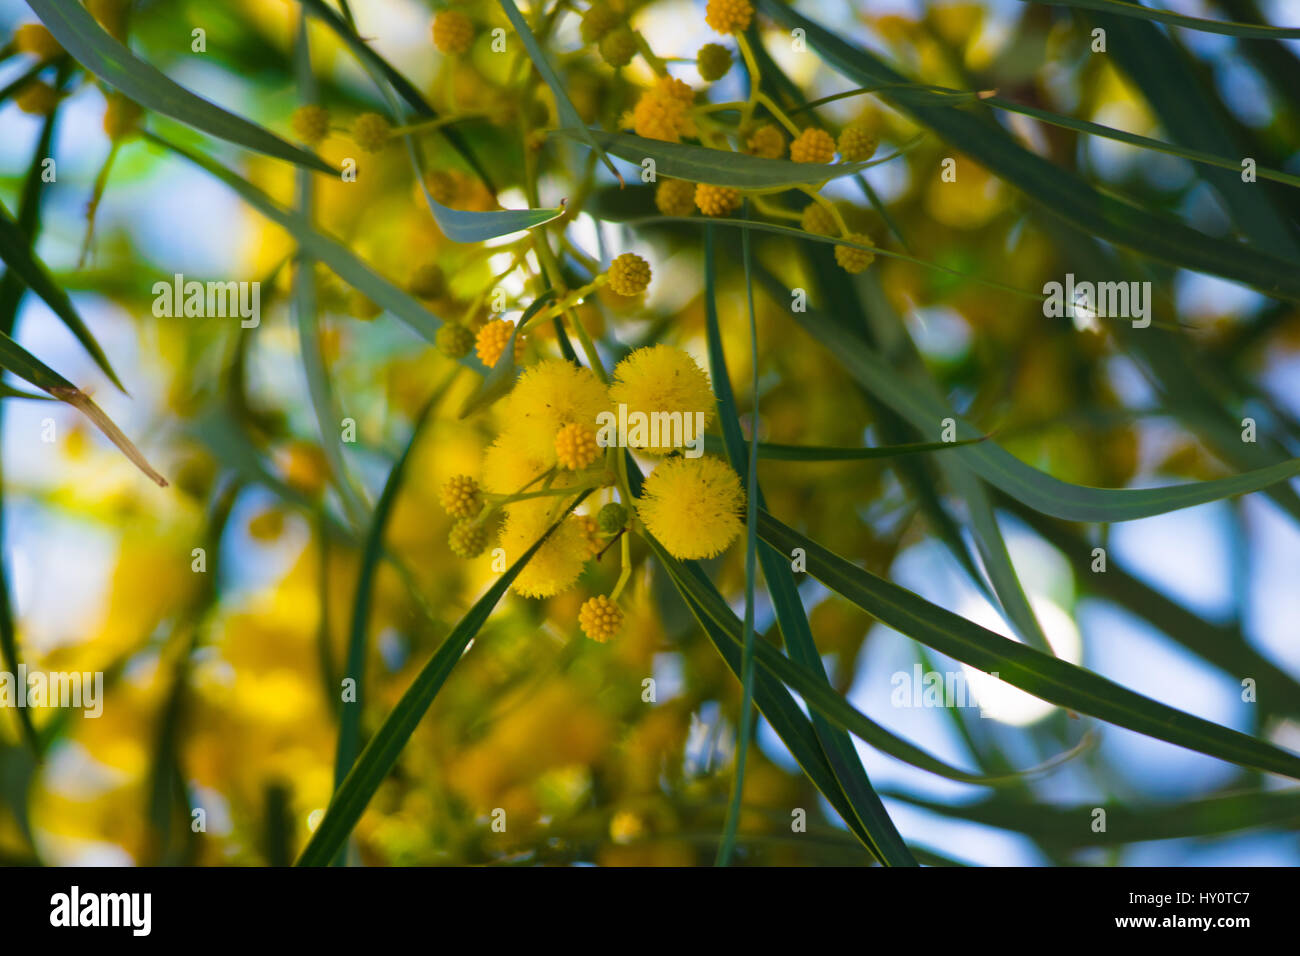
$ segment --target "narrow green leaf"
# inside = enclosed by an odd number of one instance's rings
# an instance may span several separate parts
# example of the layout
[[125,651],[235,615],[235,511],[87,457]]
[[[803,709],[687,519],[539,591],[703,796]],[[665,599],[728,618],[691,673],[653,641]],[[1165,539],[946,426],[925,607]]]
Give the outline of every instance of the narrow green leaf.
[[604,150],[582,121],[567,92],[564,84],[554,69],[513,0],[499,0],[500,5],[523,44],[531,61],[550,89],[554,97],[560,122],[566,127],[586,131],[587,135],[583,137],[589,146],[596,151],[610,171],[623,183],[623,178],[606,154]]
[[[916,797],[905,793],[889,793],[891,797],[948,817],[1026,834],[1043,843],[1064,848],[1111,846],[1155,840],[1213,837],[1257,828],[1278,827],[1293,832],[1300,820],[1300,790],[1217,795],[1184,803],[1161,805],[1134,805],[1130,803],[1111,803],[1059,806],[1000,797],[974,803],[955,805]],[[1088,825],[1098,808],[1105,810],[1107,827],[1099,833]]]
[[[815,665],[798,663],[761,639],[755,643],[755,660],[761,668],[802,697],[814,715],[814,728],[821,717],[836,732],[850,733],[884,753],[917,768],[956,782],[985,786],[998,786],[1028,775],[1041,773],[1074,755],[1072,750],[1042,765],[1007,775],[983,775],[964,770],[947,763],[867,717],[833,690],[823,672],[818,676]],[[647,537],[652,550],[704,614],[718,628],[718,634],[738,650],[743,649],[742,623],[701,571],[675,559],[653,537]],[[868,816],[863,822],[869,829],[872,810],[867,806]],[[830,736],[822,744],[825,751]],[[828,756],[834,766],[835,758]]]
[[109,379],[121,390],[125,389],[100,346],[73,306],[69,297],[54,281],[46,269],[31,251],[31,238],[24,233],[5,207],[0,202],[0,258],[15,275],[43,300],[64,323]]
[[[1067,116],[995,96],[981,100],[987,105],[1006,111],[1028,116],[1050,125],[1112,140],[1182,158],[1192,161],[1240,173],[1242,169],[1241,158],[1234,159],[1204,150],[1190,148]],[[1257,177],[1300,188],[1300,176],[1257,165],[1255,170]]]
[[678,223],[709,226],[716,225],[771,233],[818,244],[840,245],[872,252],[877,255],[909,262],[981,285],[1030,299],[1045,301],[1047,296],[1041,293],[1022,289],[936,264],[930,261],[847,238],[826,236],[779,224],[739,218],[676,217],[657,215],[621,220],[627,226],[647,225],[657,223]]
[[[1023,503],[1043,513],[1070,520],[1112,522],[1137,519],[1257,491],[1300,474],[1300,458],[1224,478],[1148,489],[1103,489],[1064,482],[1020,461],[994,442],[985,440],[954,451],[978,475]],[[981,438],[981,432],[914,387],[887,362],[872,353],[862,342],[816,309],[794,314],[795,319],[836,356],[848,372],[872,393],[923,432],[936,432],[946,416],[954,418],[958,438]]]
[[361,700],[365,697],[365,669],[367,641],[374,582],[384,551],[384,534],[404,479],[409,458],[422,433],[429,414],[440,393],[436,393],[426,403],[417,416],[407,443],[401,455],[390,470],[366,533],[353,601],[346,656],[342,676],[354,680],[358,698],[342,706],[335,756],[334,785],[337,793],[354,764],[360,745]]
[[825,164],[799,163],[782,159],[772,159],[695,145],[666,142],[623,133],[582,127],[556,129],[553,134],[581,140],[593,139],[609,153],[639,166],[647,159],[654,160],[656,174],[686,181],[726,186],[748,190],[777,190],[803,185],[817,185],[897,158],[920,139],[887,156],[855,163]]
[[[846,797],[824,753],[812,726],[784,685],[764,669],[755,674],[755,704],[794,758],[803,772],[869,852],[882,863],[885,855],[877,839],[866,829]],[[741,675],[741,644],[729,640],[718,624],[709,616],[693,595],[693,591],[669,568],[669,576],[681,597],[733,674],[739,679]],[[880,826],[893,828],[886,818]]]
[[84,67],[105,82],[142,106],[222,139],[267,155],[332,175],[339,172],[316,155],[297,148],[263,128],[232,114],[175,83],[160,71],[136,57],[133,52],[106,32],[80,3],[63,0],[28,0],[29,5],[63,47]]
[[[1210,237],[1170,217],[1153,215],[1150,210],[1098,191],[1073,171],[1060,167],[1023,147],[1003,128],[976,113],[927,98],[896,91],[881,96],[1034,201],[1045,214],[1148,258],[1240,282],[1273,296],[1300,302],[1300,270],[1295,263],[1270,251]],[[777,0],[758,0],[759,7],[784,27],[804,29],[809,45],[834,69],[862,87],[909,81],[871,52],[855,47]]]
[[[717,306],[714,229],[705,229],[705,280],[706,326],[710,370],[728,458],[736,471],[747,475],[748,506],[747,527],[756,530],[757,508],[765,506],[755,467],[761,447],[755,434],[746,448],[724,353]],[[819,710],[812,711],[813,729],[849,806],[864,830],[870,833],[883,863],[908,865],[911,860],[904,843],[874,791],[857,752],[844,729],[833,727]],[[830,689],[794,577],[786,558],[764,543],[758,553],[781,631],[792,659],[814,674]],[[753,291],[751,261],[745,254],[745,272],[751,318],[751,335],[755,335],[752,319]],[[752,621],[746,621],[746,650],[752,653]],[[758,373],[757,354],[750,354],[755,377]],[[752,391],[758,396],[757,378]],[[731,616],[718,626],[725,628]]]
[[481,211],[452,209],[437,202],[421,181],[428,204],[440,229],[449,240],[462,243],[477,243],[533,228],[555,220],[565,213],[564,205],[554,208]]
[[[949,442],[920,442],[883,446],[865,447],[798,445],[764,442],[758,442],[758,456],[761,460],[776,461],[793,461],[813,463],[871,460],[886,460],[900,457],[944,451],[988,440],[989,435],[980,438]],[[704,440],[704,449],[712,453],[724,453],[727,447],[724,439],[714,435],[705,435]]]
[[764,512],[760,516],[760,535],[783,553],[796,547],[805,548],[810,574],[887,626],[952,658],[975,667],[1048,702],[1142,734],[1242,766],[1300,779],[1300,757],[1266,742],[1168,706],[1120,686],[1092,672],[1013,641],[935,605],[909,591],[857,567]]
[[166,487],[168,483],[150,464],[120,429],[89,397],[70,382],[38,359],[7,335],[0,333],[0,369],[6,369],[80,411],[143,472],[160,487]]
[[[437,327],[443,322],[409,294],[380,276],[358,258],[343,244],[316,231],[299,215],[280,206],[264,193],[237,175],[204,156],[192,152],[159,136],[146,131],[142,134],[147,139],[189,160],[224,183],[267,218],[288,231],[307,254],[328,266],[341,278],[409,326],[428,341],[434,343]],[[482,366],[475,362],[465,362],[480,372]]]
[[326,866],[342,847],[380,785],[393,767],[410,737],[468,646],[518,574],[564,519],[589,493],[582,493],[550,529],[504,572],[455,627],[406,691],[362,752],[336,792],[325,814],[296,862],[296,866]]
[[[300,249],[292,284],[293,312],[298,334],[299,350],[324,454],[332,477],[350,521],[358,528],[366,524],[368,507],[353,483],[343,456],[342,437],[338,424],[340,417],[320,342],[315,261]],[[295,47],[295,63],[299,92],[304,104],[316,104],[318,100],[311,59],[305,16],[300,16]],[[314,195],[313,180],[309,171],[299,167],[297,171],[297,215],[305,222],[313,222]]]
[[1220,21],[1193,17],[1162,9],[1158,9],[1123,0],[1023,0],[1048,5],[1096,11],[1163,23],[1198,31],[1249,39],[1300,39],[1300,28],[1281,27]]
[[[337,35],[359,61],[380,74],[397,93],[417,114],[426,119],[437,119],[439,115],[421,94],[418,89],[359,36],[351,25],[320,0],[301,0],[305,9],[324,23]],[[492,180],[459,131],[449,127],[442,127],[439,132],[482,180],[491,192],[497,192]]]
[[[733,399],[724,410],[733,466],[746,475],[744,485],[746,492],[745,608],[742,641],[742,699],[736,769],[731,800],[716,860],[718,866],[726,866],[729,861],[739,821],[747,756],[750,742],[754,675],[755,611],[756,581],[758,572],[757,519],[759,489],[757,475],[757,427],[753,431],[750,447],[744,451]],[[751,351],[752,393],[757,404],[760,392],[760,373],[749,236],[742,233],[742,258],[745,280]],[[721,348],[713,281],[709,281],[708,293],[709,341],[711,366],[730,390],[730,382]],[[713,280],[712,233],[710,229],[706,235],[706,269]]]

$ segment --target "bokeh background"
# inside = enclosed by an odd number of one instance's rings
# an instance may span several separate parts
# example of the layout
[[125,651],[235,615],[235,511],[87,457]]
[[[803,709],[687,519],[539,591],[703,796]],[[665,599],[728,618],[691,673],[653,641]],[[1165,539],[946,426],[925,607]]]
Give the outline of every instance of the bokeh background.
[[[39,298],[23,297],[15,338],[93,396],[173,484],[156,489],[70,407],[11,398],[3,400],[4,560],[20,646],[31,667],[106,672],[103,717],[63,716],[39,767],[25,752],[14,713],[0,710],[0,862],[261,864],[292,859],[330,798],[337,727],[336,685],[359,562],[357,542],[337,531],[341,502],[329,491],[287,294],[291,240],[204,172],[137,139],[115,155],[83,263],[88,201],[108,153],[102,88],[80,81],[60,107],[37,251],[74,300],[131,393],[119,394]],[[370,865],[471,862],[684,865],[712,862],[734,767],[739,688],[659,571],[640,559],[622,637],[607,646],[583,640],[575,616],[587,586],[546,601],[504,600],[458,667],[355,832],[354,859]],[[1261,660],[1300,682],[1300,526],[1259,494],[1111,527],[1033,527],[1014,508],[1000,512],[1013,559],[1057,653],[1159,701],[1300,751],[1300,698],[1243,703],[1240,683]],[[1144,365],[1109,338],[1061,333],[1034,304],[898,262],[878,260],[873,272],[955,405],[1031,464],[1078,484],[1136,488],[1234,472],[1165,406]],[[1286,782],[1036,703],[1002,684],[983,687],[979,712],[893,707],[891,676],[914,666],[960,672],[811,581],[802,594],[833,682],[864,713],[959,766],[1028,767],[1072,748],[1090,728],[1096,743],[1052,773],[1026,780],[1010,795],[1046,810],[1120,804],[1144,813],[1219,795],[1284,789]],[[1008,0],[982,3],[818,2],[798,8],[934,82],[1004,94],[1150,137],[1164,136],[1148,105],[1068,11]],[[1295,819],[1200,838],[1097,840],[1086,820],[1028,816],[993,827],[963,817],[992,791],[940,780],[858,744],[868,772],[905,837],[930,861],[974,864],[1295,865],[1300,859]],[[493,433],[486,420],[439,413],[419,444],[387,539],[406,571],[385,564],[377,583],[364,729],[371,731],[493,575],[487,561],[454,559],[435,489],[448,475],[472,471]],[[760,471],[772,512],[801,520],[813,537],[948,609],[1012,634],[927,524],[888,463],[768,463]],[[285,136],[298,103],[291,57],[296,5],[278,0],[136,3],[132,48],[184,86]],[[1015,192],[975,166],[954,185],[930,175],[946,148],[932,139],[866,176],[915,247],[940,264],[1033,289],[1069,270],[1069,260],[1029,221]],[[341,287],[321,303],[322,342],[341,410],[359,424],[347,461],[374,500],[422,402],[453,365],[389,315],[358,322]],[[1300,450],[1300,313],[1248,288],[1173,269],[1159,276],[1188,334],[1232,384],[1233,408]],[[393,147],[357,185],[322,184],[319,223],[400,285],[430,255],[445,263],[460,302],[490,277],[493,257],[448,243],[416,196],[406,159]],[[759,297],[761,435],[777,442],[848,445],[883,441],[846,375],[772,298]],[[602,296],[583,306],[604,347],[662,339],[705,359],[699,232],[604,225],[583,214],[569,234],[588,254],[636,250],[653,264],[652,293],[635,309]],[[746,780],[738,862],[862,864],[869,861],[761,718]],[[1014,121],[1103,187],[1141,198],[1216,236],[1232,232],[1221,202],[1186,160]],[[420,88],[468,110],[501,106],[488,52],[455,63],[431,50],[431,6],[419,0],[361,0],[353,5],[361,32]],[[1300,173],[1299,103],[1273,86],[1247,41],[1180,29],[1173,32],[1238,124],[1274,149],[1278,167]],[[1241,645],[1238,670],[1216,668],[1092,580],[1084,555],[1105,542],[1113,566]],[[154,318],[151,285],[179,272],[196,279],[263,280],[261,323],[254,331],[222,319]],[[697,2],[653,2],[635,20],[660,56],[688,58],[713,35]],[[326,99],[343,117],[380,105],[367,78],[326,32],[311,34]],[[0,104],[0,196],[12,211],[44,119]],[[293,170],[157,121],[288,203]],[[1165,1],[1190,15],[1284,23],[1300,19],[1296,3]],[[738,384],[750,377],[742,285],[729,274],[723,290],[727,353]],[[768,48],[811,98],[852,86],[811,57],[791,56],[777,31]],[[915,131],[867,97],[835,103],[831,116],[872,118],[886,152]],[[581,152],[557,150],[541,185],[546,203],[572,194],[587,167]],[[578,106],[618,97],[607,67],[592,57],[571,63]],[[724,591],[742,609],[743,546],[709,565]],[[0,0],[0,37],[35,17],[18,0]],[[319,150],[331,162],[355,150],[341,133]],[[735,72],[710,90],[715,101],[742,95]],[[498,134],[487,123],[466,133],[489,152]],[[190,571],[195,546],[215,560],[206,578]],[[809,834],[789,833],[793,807],[809,810]],[[557,46],[576,49],[576,17],[567,18]],[[207,54],[190,53],[192,27],[207,29]],[[501,204],[524,206],[523,191],[506,181]],[[848,179],[827,191],[864,206]],[[491,832],[493,809],[508,811],[508,834]],[[191,807],[205,808],[206,833],[191,831]],[[642,678],[656,679],[657,702],[641,701]],[[507,167],[517,146],[503,143],[492,162]],[[0,61],[0,86],[25,65]],[[1298,63],[1300,43],[1278,45]]]

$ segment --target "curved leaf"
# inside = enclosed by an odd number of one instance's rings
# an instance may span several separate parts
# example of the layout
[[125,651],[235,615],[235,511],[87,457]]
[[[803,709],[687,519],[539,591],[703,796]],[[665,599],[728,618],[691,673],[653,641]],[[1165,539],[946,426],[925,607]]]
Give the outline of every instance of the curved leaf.
[[0,258],[16,277],[37,294],[64,323],[111,381],[122,391],[126,391],[99,344],[75,309],[65,291],[58,286],[31,250],[31,240],[21,229],[5,207],[0,202]]
[[472,243],[481,242],[537,227],[560,217],[565,211],[563,203],[557,208],[482,211],[458,210],[443,205],[437,202],[422,184],[429,206],[440,229],[449,240],[462,243]]
[[623,179],[600,145],[584,124],[568,95],[564,84],[557,74],[513,0],[499,0],[500,5],[523,44],[531,61],[550,89],[554,97],[560,122],[566,127],[574,128],[588,133],[582,137],[597,153],[609,169],[622,184]]
[[106,32],[80,3],[67,0],[28,0],[29,5],[63,47],[84,67],[105,82],[142,106],[217,137],[276,158],[332,175],[338,172],[317,156],[292,145],[267,130],[233,114],[180,86],[154,67],[136,57],[133,52]]
[[[1064,482],[1020,461],[993,441],[976,442],[953,452],[979,476],[1036,511],[1068,520],[1114,522],[1142,518],[1257,491],[1300,474],[1300,458],[1224,478],[1148,489],[1103,489]],[[981,438],[983,433],[913,387],[890,364],[871,352],[864,344],[820,312],[811,309],[794,315],[798,322],[835,354],[850,374],[888,406],[923,431],[936,432],[944,418],[953,417],[959,438]]]
[[[326,866],[343,846],[373,796],[396,762],[402,750],[462,655],[517,575],[567,516],[556,522],[515,562],[505,571],[453,629],[439,649],[421,671],[364,749],[337,790],[325,814],[296,862],[295,866]],[[569,508],[576,507],[589,493],[583,493]]]
[[884,624],[952,658],[975,667],[1048,702],[1136,732],[1239,765],[1300,779],[1300,757],[1266,742],[1152,700],[1085,669],[1050,656],[991,631],[931,603],[912,592],[861,569],[763,512],[760,516],[760,536],[786,554],[796,547],[805,549],[810,574]]
[[781,189],[804,185],[814,186],[892,160],[903,153],[907,147],[885,157],[853,163],[827,164],[801,163],[783,159],[773,159],[695,145],[666,142],[623,133],[583,128],[563,128],[553,131],[558,135],[576,139],[592,139],[611,154],[639,166],[646,159],[654,160],[656,174],[693,182],[753,190]]
[[1024,0],[1051,6],[1058,6],[1097,11],[1163,23],[1198,31],[1249,39],[1300,39],[1300,28],[1281,27],[1220,21],[1193,17],[1122,0]]
[[[443,322],[413,297],[377,274],[341,243],[316,231],[298,214],[285,209],[256,187],[208,158],[194,153],[155,134],[146,131],[141,134],[147,139],[184,157],[223,182],[266,217],[289,232],[307,254],[329,266],[338,276],[405,323],[429,342],[434,342],[437,328]],[[482,372],[482,365],[468,358],[462,363]]]
[[[1208,236],[1172,218],[1153,215],[1151,211],[1095,189],[1080,176],[1041,157],[1019,144],[1004,128],[969,110],[947,106],[931,98],[888,92],[882,97],[1037,203],[1047,215],[1148,258],[1244,283],[1272,296],[1300,302],[1300,270],[1294,262],[1265,250]],[[852,45],[777,0],[757,0],[761,9],[787,28],[803,29],[812,48],[833,68],[862,87],[909,81],[872,53]]]

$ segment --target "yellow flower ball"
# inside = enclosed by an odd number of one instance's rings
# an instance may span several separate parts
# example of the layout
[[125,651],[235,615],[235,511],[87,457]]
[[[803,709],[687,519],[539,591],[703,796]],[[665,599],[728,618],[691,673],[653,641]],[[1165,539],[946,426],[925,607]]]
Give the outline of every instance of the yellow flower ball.
[[821,235],[832,236],[838,234],[838,226],[831,212],[819,202],[814,201],[804,208],[801,218],[801,225],[805,232]]
[[705,81],[712,82],[722,78],[729,71],[732,64],[732,53],[727,47],[717,43],[708,43],[701,47],[697,54],[696,63],[698,72]]
[[738,209],[741,203],[741,195],[738,190],[728,187],[700,183],[696,185],[694,196],[695,203],[698,209],[706,215],[716,217],[725,217]]
[[742,517],[745,495],[738,476],[727,464],[714,457],[687,458],[673,457],[662,462],[646,480],[636,506],[638,515],[648,531],[674,556],[681,559],[700,559],[713,557],[725,551],[739,536],[744,526]]
[[765,158],[777,159],[783,157],[786,149],[785,137],[781,130],[774,124],[765,124],[754,132],[747,141],[747,148],[751,154]]
[[433,41],[438,50],[444,54],[453,55],[466,53],[472,43],[474,34],[473,24],[465,14],[454,10],[444,10],[435,17],[432,29]]
[[597,43],[608,33],[620,25],[622,19],[619,14],[606,4],[598,0],[583,15],[580,22],[580,32],[582,39],[585,44]]
[[696,413],[702,414],[703,427],[712,420],[715,401],[707,375],[689,354],[677,347],[661,344],[634,350],[615,367],[609,397],[615,405],[625,405],[628,413],[629,434],[622,437],[628,446],[658,455],[667,454],[678,448],[672,428],[659,427],[658,442],[649,427],[638,432],[632,414],[640,413],[652,421],[651,415],[682,415],[682,439],[689,423],[692,440],[696,437]]
[[60,96],[55,89],[42,81],[36,80],[26,84],[14,95],[14,103],[24,112],[35,115],[48,115],[54,111],[60,100]]
[[295,110],[291,120],[292,127],[296,136],[302,141],[310,145],[315,145],[321,142],[329,135],[330,127],[330,116],[327,109],[317,105],[305,105]]
[[623,253],[613,260],[608,271],[608,284],[610,289],[620,295],[629,297],[638,295],[645,291],[651,279],[651,270],[649,264],[641,257],[633,253]]
[[557,463],[567,469],[574,471],[585,469],[597,459],[601,450],[598,444],[595,431],[592,427],[576,423],[563,425],[556,435],[554,444]]
[[718,33],[740,33],[748,28],[754,13],[754,8],[748,0],[708,0],[705,18],[707,24]]
[[817,128],[807,128],[790,144],[790,156],[793,161],[803,163],[816,163],[821,164],[830,163],[833,159],[836,147],[834,139],[824,130]]
[[118,141],[134,132],[143,113],[141,105],[114,91],[107,96],[107,105],[103,120],[103,129],[112,141]]
[[656,189],[655,200],[656,206],[664,216],[687,217],[695,212],[694,196],[695,192],[695,184],[683,180],[665,179],[660,181]]
[[448,515],[457,518],[472,518],[481,511],[483,506],[483,499],[477,481],[468,475],[454,475],[443,484],[439,493],[439,502]]
[[638,51],[636,40],[630,29],[620,27],[607,33],[599,42],[599,51],[602,57],[609,65],[617,68],[625,66],[632,61]]
[[14,32],[13,43],[18,52],[35,56],[43,60],[50,59],[61,54],[64,49],[46,27],[39,23],[27,23],[19,26]]
[[[872,251],[843,245],[836,245],[834,251],[836,261],[844,270],[852,274],[857,274],[865,271],[874,260],[875,256]],[[870,237],[859,233],[849,233],[845,238],[851,241],[870,245]]]
[[[499,361],[509,343],[516,323],[502,319],[494,319],[484,324],[478,331],[475,346],[476,353],[485,366],[492,367]],[[515,351],[514,355],[516,362],[521,359],[524,346],[523,335],[515,336]]]
[[455,322],[447,322],[438,328],[435,338],[435,346],[441,354],[449,358],[458,360],[466,356],[474,349],[476,342],[476,334],[466,326]]
[[387,144],[391,136],[391,127],[388,121],[378,113],[368,112],[357,117],[352,128],[352,137],[357,146],[364,151],[374,153],[381,151]]
[[604,595],[597,595],[584,602],[579,611],[579,623],[584,634],[589,638],[603,644],[616,636],[623,628],[623,613],[617,604]]
[[446,278],[444,270],[435,262],[427,262],[418,267],[413,273],[408,284],[409,290],[415,295],[421,298],[430,299],[436,298],[446,293]]
[[872,158],[878,146],[877,140],[864,125],[852,125],[847,127],[841,132],[838,142],[838,150],[844,162],[859,162]]
[[477,557],[485,551],[491,537],[486,527],[473,519],[463,519],[456,522],[449,533],[448,544],[451,551],[461,558],[470,559]]
[[[571,515],[565,518],[524,567],[511,585],[512,590],[526,597],[549,597],[564,591],[576,583],[590,555],[586,535],[581,523]],[[499,544],[504,549],[507,565],[514,565],[555,521],[548,503],[524,502],[508,508],[506,522]]]
[[641,95],[633,111],[632,124],[635,131],[640,136],[664,141],[677,142],[684,136],[694,136],[696,129],[689,112],[694,100],[694,92],[689,85],[680,80],[670,77],[661,77],[656,82],[655,86]]

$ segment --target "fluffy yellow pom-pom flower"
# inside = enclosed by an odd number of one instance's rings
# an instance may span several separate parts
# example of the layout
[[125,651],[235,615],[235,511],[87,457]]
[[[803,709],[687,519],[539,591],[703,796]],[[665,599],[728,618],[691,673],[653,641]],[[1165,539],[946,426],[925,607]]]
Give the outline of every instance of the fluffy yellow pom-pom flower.
[[807,128],[790,144],[790,156],[793,161],[803,163],[817,163],[824,164],[832,161],[836,147],[834,139],[824,130],[817,128]]
[[634,253],[622,253],[613,260],[608,271],[608,284],[610,289],[620,295],[629,297],[639,295],[647,288],[651,278],[651,270],[649,264],[642,258]]
[[844,162],[856,162],[868,160],[876,151],[878,144],[876,139],[864,125],[853,125],[845,128],[841,133],[838,142],[838,150]]
[[352,137],[357,146],[366,152],[375,153],[381,151],[389,141],[391,134],[391,127],[388,121],[378,113],[369,112],[361,114],[354,122],[352,130]]
[[610,407],[608,391],[591,370],[558,358],[544,360],[526,369],[510,393],[500,405],[505,423],[504,432],[516,446],[548,467],[557,463],[555,440],[561,428],[571,423],[595,429],[598,424],[598,417]]
[[742,513],[745,497],[739,478],[731,468],[719,459],[711,457],[696,458],[674,457],[663,461],[645,481],[642,496],[636,505],[638,514],[648,531],[674,556],[681,559],[702,559],[719,555],[734,542],[743,529]]
[[681,180],[666,179],[660,181],[655,193],[655,203],[660,212],[667,216],[685,217],[693,214],[695,210],[694,196],[695,184]]
[[[512,495],[522,490],[535,491],[540,489],[542,476],[555,465],[554,460],[538,456],[522,444],[517,434],[510,433],[497,437],[485,454],[482,469],[482,486],[485,491],[496,494]],[[554,474],[551,479],[551,488],[566,488],[576,480],[576,476],[565,470]]]
[[607,642],[621,631],[623,624],[623,613],[617,604],[604,595],[597,595],[584,602],[579,611],[579,622],[582,630],[587,637],[600,643]]
[[706,215],[716,217],[727,216],[739,208],[741,201],[741,196],[738,190],[728,187],[700,183],[696,185],[694,196],[696,207]]
[[330,116],[326,109],[317,105],[305,105],[296,109],[290,121],[295,134],[302,141],[310,145],[316,145],[325,139],[329,133]]
[[582,470],[594,462],[600,453],[600,447],[597,443],[595,431],[592,427],[576,423],[569,423],[560,428],[555,438],[555,453],[558,464],[565,468],[575,471]]
[[483,506],[483,499],[477,482],[472,477],[464,475],[455,475],[448,479],[442,486],[439,493],[439,502],[448,515],[458,518],[469,518],[478,514]]
[[[875,256],[872,251],[843,245],[836,245],[834,251],[836,261],[844,270],[852,274],[857,274],[865,271],[874,260]],[[852,233],[844,237],[851,241],[870,245],[870,237],[862,234]]]
[[454,10],[444,10],[435,17],[432,29],[433,42],[441,53],[451,55],[465,53],[471,45],[474,33],[473,24],[465,14]]
[[775,159],[784,157],[786,145],[784,135],[778,127],[773,124],[765,124],[754,132],[749,138],[746,144],[750,153],[757,156]]
[[[476,353],[485,366],[492,367],[499,361],[509,343],[516,323],[502,319],[494,319],[484,324],[477,333],[475,347]],[[522,336],[515,336],[515,360],[519,361],[522,356],[524,341]]]
[[[572,515],[565,518],[524,567],[511,585],[514,591],[526,597],[550,597],[571,587],[577,580],[589,556],[586,534],[581,524]],[[509,565],[519,560],[555,521],[547,504],[527,502],[514,505],[507,509],[507,518],[500,542]]]
[[[609,396],[614,403],[626,405],[629,425],[627,435],[622,436],[628,447],[641,449],[651,454],[666,454],[681,446],[677,441],[684,441],[689,427],[691,440],[698,438],[697,421],[706,427],[713,415],[714,399],[708,377],[688,353],[672,346],[660,344],[635,350],[615,367]],[[671,416],[680,414],[682,423],[681,433],[676,435],[664,415]],[[646,416],[647,427],[639,428],[633,412]],[[649,424],[659,423],[657,437]]]
[[740,33],[748,28],[754,13],[754,9],[749,0],[708,0],[705,18],[708,25],[718,33]]

